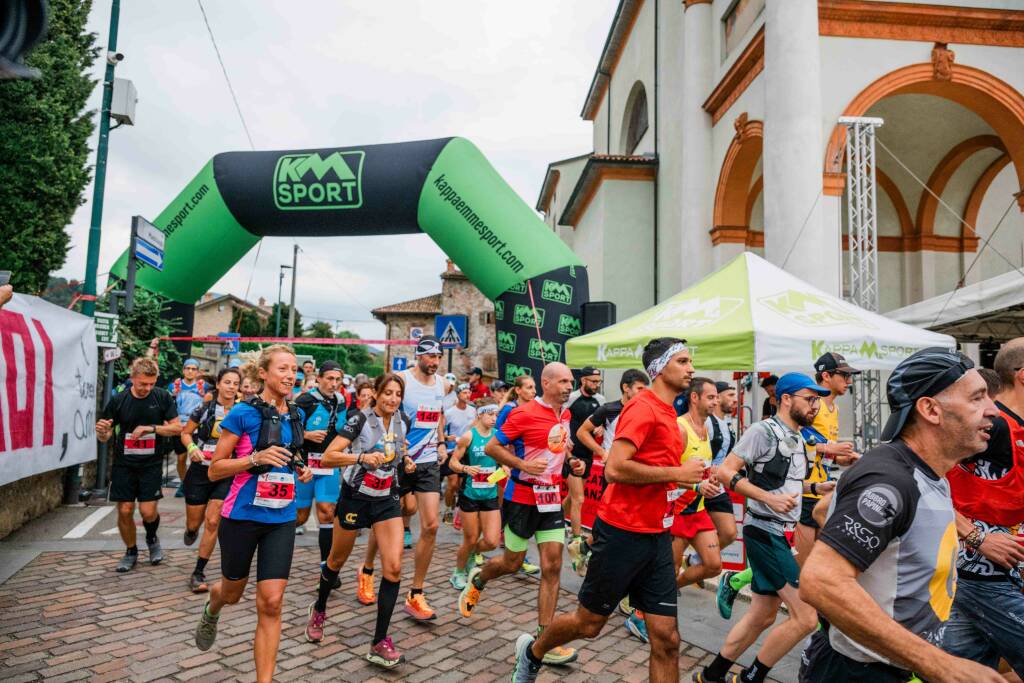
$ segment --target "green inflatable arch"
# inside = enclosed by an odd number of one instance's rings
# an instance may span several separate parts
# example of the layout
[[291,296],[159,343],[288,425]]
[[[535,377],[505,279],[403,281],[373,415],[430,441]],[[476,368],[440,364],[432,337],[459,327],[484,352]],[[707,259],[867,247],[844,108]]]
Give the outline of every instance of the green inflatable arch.
[[[524,373],[537,374],[545,361],[564,360],[565,341],[581,332],[580,308],[589,296],[586,270],[578,258],[517,195],[471,142],[459,137],[403,143],[277,152],[229,152],[216,155],[153,222],[166,236],[163,272],[142,266],[137,275],[137,285],[184,304],[193,304],[264,236],[321,236],[425,233],[429,235],[481,291],[495,303],[500,374],[507,382]],[[126,277],[127,251],[111,268],[112,276]]]

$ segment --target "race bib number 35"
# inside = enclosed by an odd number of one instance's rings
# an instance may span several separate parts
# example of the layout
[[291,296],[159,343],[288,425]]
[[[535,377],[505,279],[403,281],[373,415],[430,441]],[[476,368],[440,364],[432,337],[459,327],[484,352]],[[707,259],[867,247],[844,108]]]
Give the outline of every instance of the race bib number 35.
[[294,475],[290,473],[269,472],[258,476],[253,505],[273,509],[279,509],[287,507],[294,499],[295,485]]

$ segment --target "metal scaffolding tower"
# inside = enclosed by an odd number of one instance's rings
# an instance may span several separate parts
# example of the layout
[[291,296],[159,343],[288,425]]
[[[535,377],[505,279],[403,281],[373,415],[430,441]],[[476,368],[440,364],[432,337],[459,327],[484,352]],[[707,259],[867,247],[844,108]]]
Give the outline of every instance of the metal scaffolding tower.
[[[847,210],[850,300],[857,305],[872,312],[879,311],[879,300],[875,129],[883,124],[883,119],[864,117],[840,117],[839,122],[846,126],[847,194]],[[852,395],[854,402],[854,437],[857,450],[861,453],[878,444],[881,427],[881,384],[879,371],[869,371],[855,376]]]

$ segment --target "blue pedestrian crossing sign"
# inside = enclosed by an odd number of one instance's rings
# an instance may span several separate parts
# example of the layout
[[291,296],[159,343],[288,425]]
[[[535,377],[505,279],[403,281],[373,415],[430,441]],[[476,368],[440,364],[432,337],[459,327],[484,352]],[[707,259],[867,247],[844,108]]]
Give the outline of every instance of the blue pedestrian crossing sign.
[[238,354],[240,351],[240,342],[236,340],[232,340],[230,339],[240,337],[239,333],[218,332],[216,336],[226,338],[227,342],[223,345],[222,352],[223,355],[229,355]]
[[396,356],[392,358],[392,371],[397,372],[403,371],[407,369],[408,365],[408,359],[403,356]]
[[434,329],[442,346],[450,348],[457,347],[466,347],[468,343],[468,321],[466,315],[445,315],[436,317]]

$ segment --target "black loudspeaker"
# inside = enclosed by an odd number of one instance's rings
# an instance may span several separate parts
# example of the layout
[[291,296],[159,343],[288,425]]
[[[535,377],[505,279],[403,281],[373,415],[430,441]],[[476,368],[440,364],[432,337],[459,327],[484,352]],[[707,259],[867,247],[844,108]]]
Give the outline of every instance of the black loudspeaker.
[[979,344],[979,354],[981,367],[991,369],[994,367],[995,358],[1001,347],[1001,343],[995,342],[993,338],[989,337],[987,341],[984,341]]
[[583,334],[587,334],[615,324],[617,319],[616,305],[612,302],[604,301],[585,302],[581,307],[582,327]]

